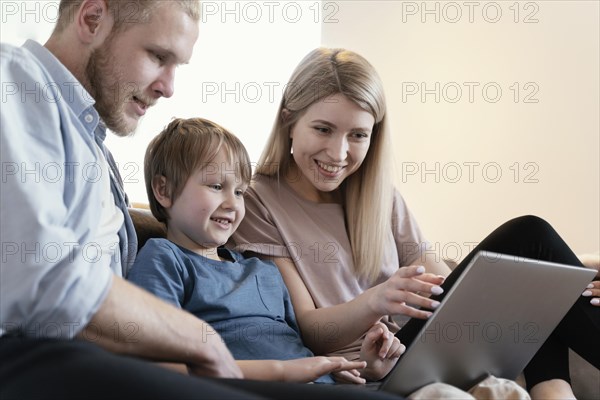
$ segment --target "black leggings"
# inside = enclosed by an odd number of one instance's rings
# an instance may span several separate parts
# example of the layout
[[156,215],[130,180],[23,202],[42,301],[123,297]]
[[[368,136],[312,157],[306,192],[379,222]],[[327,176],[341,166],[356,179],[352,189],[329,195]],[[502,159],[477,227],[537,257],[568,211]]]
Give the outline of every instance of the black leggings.
[[91,343],[74,340],[35,339],[19,337],[1,337],[0,342],[0,399],[109,399],[113,398],[136,399],[305,399],[391,399],[398,400],[397,396],[356,387],[343,387],[339,385],[284,383],[228,379],[213,379],[186,376],[135,358],[117,355],[104,350]]
[[[589,304],[590,298],[580,297],[526,367],[524,373],[528,389],[541,382],[552,379],[562,379],[570,383],[568,359],[568,348],[572,349],[600,370],[600,308]],[[532,216],[525,216],[508,221],[493,232],[486,238],[463,260],[447,278],[443,284],[444,294],[431,297],[438,300],[443,298],[476,253],[481,250],[572,265],[582,266],[581,262],[551,226],[545,220]],[[409,345],[426,322],[425,320],[411,319],[396,335],[405,345]]]

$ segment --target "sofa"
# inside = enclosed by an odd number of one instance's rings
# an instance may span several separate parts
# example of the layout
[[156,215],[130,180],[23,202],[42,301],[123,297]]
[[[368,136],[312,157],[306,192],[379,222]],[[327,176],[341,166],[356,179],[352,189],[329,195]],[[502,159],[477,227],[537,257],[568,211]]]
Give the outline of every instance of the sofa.
[[[572,384],[574,392],[577,398],[581,400],[596,400],[600,399],[600,371],[595,368],[590,364],[575,353],[570,351],[569,355]],[[130,214],[134,223],[138,237],[138,250],[142,247],[148,239],[166,237],[166,230],[164,225],[156,220],[148,209],[142,205],[135,208],[130,208]],[[517,381],[524,386],[524,380],[522,376],[518,376]],[[454,266],[449,263],[450,267]]]

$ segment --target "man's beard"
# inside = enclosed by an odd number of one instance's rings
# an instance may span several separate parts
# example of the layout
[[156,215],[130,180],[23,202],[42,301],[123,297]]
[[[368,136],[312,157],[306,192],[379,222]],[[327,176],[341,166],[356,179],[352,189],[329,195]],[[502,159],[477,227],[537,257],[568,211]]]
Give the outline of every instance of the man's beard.
[[132,100],[132,93],[138,92],[135,83],[125,83],[122,79],[122,73],[115,64],[115,60],[111,53],[110,45],[112,41],[108,40],[101,47],[93,51],[86,67],[86,75],[89,85],[88,89],[95,102],[95,108],[103,121],[109,129],[119,136],[125,137],[134,134],[137,124],[133,126],[127,123],[125,116],[125,108],[128,102]]

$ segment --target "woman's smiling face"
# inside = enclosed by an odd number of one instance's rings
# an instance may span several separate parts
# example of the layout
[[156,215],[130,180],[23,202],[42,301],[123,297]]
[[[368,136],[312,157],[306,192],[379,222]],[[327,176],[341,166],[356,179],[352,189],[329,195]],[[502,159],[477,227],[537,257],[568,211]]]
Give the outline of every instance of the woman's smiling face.
[[375,121],[373,115],[360,107],[355,103],[343,95],[338,93],[313,103],[291,129],[290,136],[292,143],[293,156],[294,162],[288,183],[299,193],[309,200],[320,202],[328,202],[331,198],[332,192],[339,188],[343,181],[360,167],[366,156],[370,145],[372,132]]

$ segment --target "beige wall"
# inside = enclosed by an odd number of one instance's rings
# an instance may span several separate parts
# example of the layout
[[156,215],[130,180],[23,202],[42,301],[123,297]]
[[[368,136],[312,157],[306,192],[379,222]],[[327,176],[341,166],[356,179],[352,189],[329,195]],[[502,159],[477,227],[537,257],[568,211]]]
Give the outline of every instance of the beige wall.
[[[593,1],[494,2],[474,2],[338,1],[329,5],[337,22],[323,24],[323,45],[350,48],[364,55],[375,65],[385,82],[393,128],[398,172],[397,183],[428,237],[438,245],[442,256],[460,259],[470,247],[501,222],[521,214],[536,214],[550,221],[577,253],[598,251],[600,247],[599,106],[599,2]],[[326,10],[329,2],[323,1]]]

